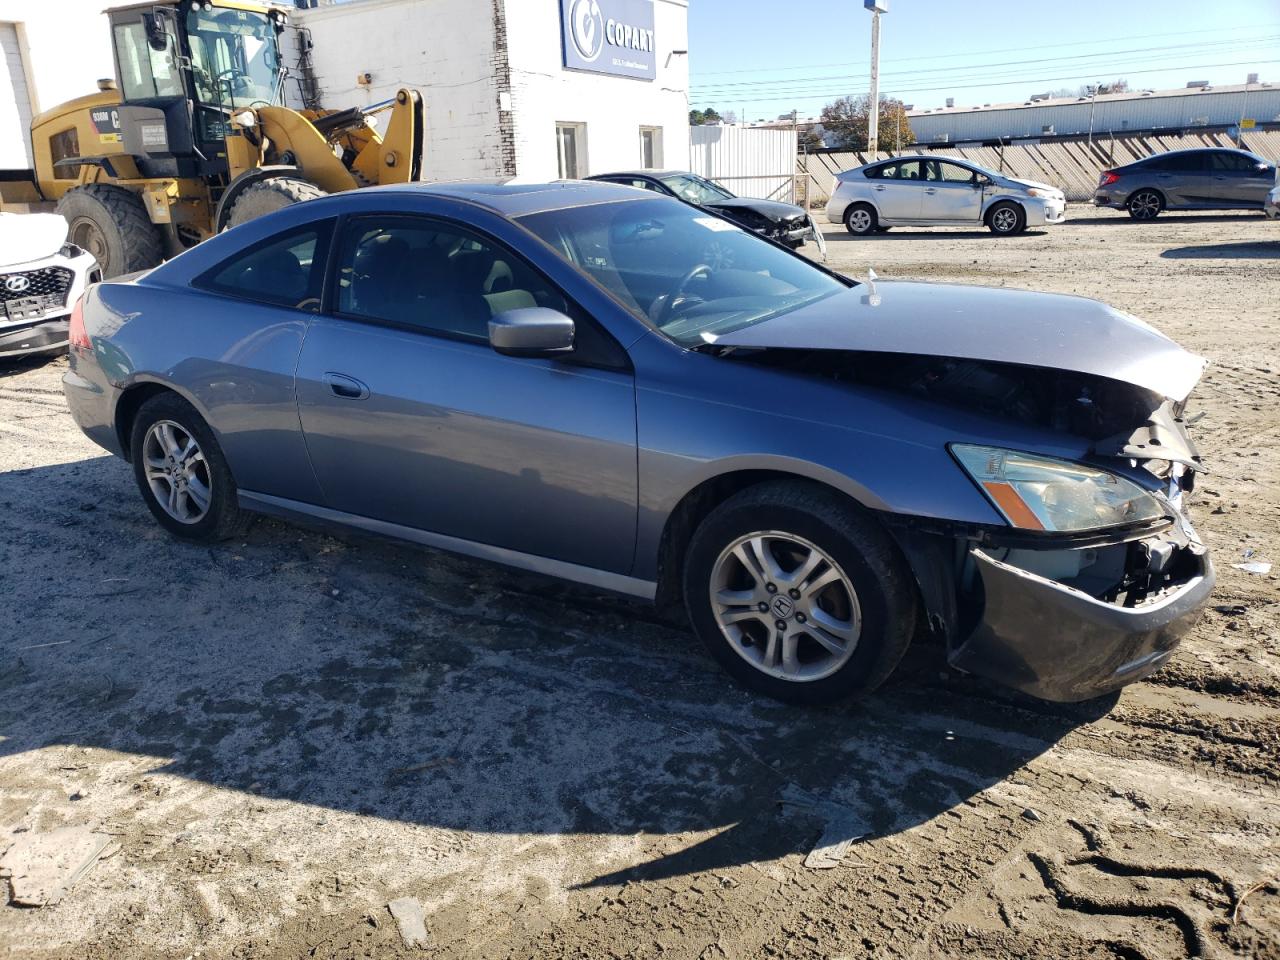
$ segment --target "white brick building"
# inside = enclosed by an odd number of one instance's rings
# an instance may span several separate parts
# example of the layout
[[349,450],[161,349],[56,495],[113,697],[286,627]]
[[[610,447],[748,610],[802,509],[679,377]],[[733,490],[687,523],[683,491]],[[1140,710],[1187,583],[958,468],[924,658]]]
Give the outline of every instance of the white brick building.
[[[647,166],[686,166],[689,152],[687,0],[355,0],[295,12],[294,22],[310,31],[312,69],[322,104],[329,109],[365,105],[388,99],[402,85],[423,93],[427,131],[423,175],[426,180],[515,176],[530,182]],[[565,28],[564,18],[580,17],[601,49],[593,65],[597,69],[612,57],[629,63],[632,74],[648,59],[651,78],[607,74],[569,67],[574,34]]]

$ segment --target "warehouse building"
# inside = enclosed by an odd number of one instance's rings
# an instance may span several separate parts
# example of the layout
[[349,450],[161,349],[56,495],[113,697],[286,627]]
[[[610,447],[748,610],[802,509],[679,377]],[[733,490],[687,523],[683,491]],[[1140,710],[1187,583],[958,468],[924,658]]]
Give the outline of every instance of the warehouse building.
[[1228,86],[1214,86],[1198,82],[1181,90],[1143,91],[1068,98],[1036,98],[1017,103],[954,106],[951,101],[944,107],[907,112],[916,140],[922,144],[976,142],[1092,134],[1096,136],[1138,132],[1176,133],[1203,128],[1227,128],[1244,123],[1245,129],[1280,126],[1280,84],[1260,82]]
[[[423,178],[428,180],[493,177],[546,180],[635,167],[684,166],[689,153],[687,0],[350,0],[290,11],[290,28],[281,38],[291,77],[286,96],[291,105],[316,104],[328,109],[367,106],[392,97],[400,86],[419,90],[425,103],[426,136]],[[99,79],[114,76],[109,28],[103,7],[125,5],[130,0],[0,0],[0,48],[6,60],[0,74],[0,170],[31,166],[29,130],[32,117],[62,102],[93,92]]]

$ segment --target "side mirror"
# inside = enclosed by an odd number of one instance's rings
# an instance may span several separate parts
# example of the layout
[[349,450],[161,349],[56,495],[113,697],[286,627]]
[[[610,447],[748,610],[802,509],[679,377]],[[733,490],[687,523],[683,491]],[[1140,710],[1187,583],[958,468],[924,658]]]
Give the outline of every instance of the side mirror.
[[500,354],[516,357],[552,357],[571,353],[574,348],[575,329],[573,320],[559,311],[542,307],[530,307],[510,310],[493,317],[489,322],[489,341],[492,348]]

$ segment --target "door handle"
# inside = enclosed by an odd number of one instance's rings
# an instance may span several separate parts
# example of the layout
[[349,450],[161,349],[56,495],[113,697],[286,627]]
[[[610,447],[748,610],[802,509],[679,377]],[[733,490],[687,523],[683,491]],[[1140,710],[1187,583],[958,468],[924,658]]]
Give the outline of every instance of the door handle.
[[877,185],[873,188],[877,191],[882,191],[886,188],[882,185]]
[[370,396],[369,388],[359,380],[339,373],[328,372],[323,375],[324,382],[328,385],[332,393],[337,396],[346,399],[363,400]]
[[936,188],[927,188],[925,192],[930,195],[935,194],[937,192]]

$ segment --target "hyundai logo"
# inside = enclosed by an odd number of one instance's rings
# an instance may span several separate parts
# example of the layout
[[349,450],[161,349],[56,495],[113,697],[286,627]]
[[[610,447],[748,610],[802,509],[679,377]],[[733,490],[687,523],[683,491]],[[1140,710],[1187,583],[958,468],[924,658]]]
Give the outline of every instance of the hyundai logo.
[[575,0],[571,8],[571,30],[573,41],[583,59],[589,62],[597,59],[603,48],[605,40],[605,32],[603,16],[597,0]]
[[8,292],[15,293],[20,293],[26,291],[30,286],[30,278],[24,275],[15,275],[8,277],[5,281],[5,287]]

